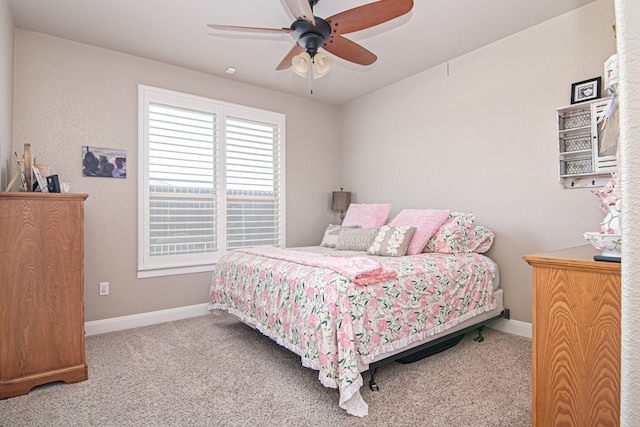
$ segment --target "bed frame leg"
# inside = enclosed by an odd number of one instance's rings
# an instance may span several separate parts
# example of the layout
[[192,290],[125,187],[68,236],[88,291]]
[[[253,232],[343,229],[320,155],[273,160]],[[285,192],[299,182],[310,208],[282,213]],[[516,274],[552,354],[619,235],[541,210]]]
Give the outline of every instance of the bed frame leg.
[[375,381],[375,375],[377,371],[378,368],[373,368],[370,372],[369,388],[373,391],[377,391],[380,389]]
[[477,330],[478,334],[478,336],[473,339],[477,342],[482,342],[484,341],[484,337],[482,335],[482,330],[484,326],[480,326]]

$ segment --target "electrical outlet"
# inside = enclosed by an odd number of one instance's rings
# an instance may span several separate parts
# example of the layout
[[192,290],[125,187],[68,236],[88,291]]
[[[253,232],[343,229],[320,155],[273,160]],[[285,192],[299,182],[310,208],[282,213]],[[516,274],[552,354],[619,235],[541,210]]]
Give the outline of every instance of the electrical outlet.
[[100,282],[99,287],[99,294],[100,296],[104,296],[109,295],[109,282]]

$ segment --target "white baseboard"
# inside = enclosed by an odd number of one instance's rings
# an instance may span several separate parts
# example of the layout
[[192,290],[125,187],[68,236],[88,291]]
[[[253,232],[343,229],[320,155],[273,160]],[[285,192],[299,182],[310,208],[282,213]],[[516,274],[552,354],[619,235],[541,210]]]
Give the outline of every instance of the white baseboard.
[[200,304],[163,310],[100,320],[85,322],[85,335],[87,336],[144,326],[205,315],[209,313],[208,308],[209,303]]
[[[194,305],[156,311],[94,321],[85,322],[85,335],[87,336],[151,325],[171,321],[178,320],[205,315],[209,313],[208,308],[208,303]],[[532,324],[515,320],[499,319],[487,324],[487,327],[504,332],[530,338],[532,337]]]
[[487,327],[503,332],[521,336],[529,338],[532,338],[532,325],[533,324],[515,320],[502,319],[498,319],[487,324]]

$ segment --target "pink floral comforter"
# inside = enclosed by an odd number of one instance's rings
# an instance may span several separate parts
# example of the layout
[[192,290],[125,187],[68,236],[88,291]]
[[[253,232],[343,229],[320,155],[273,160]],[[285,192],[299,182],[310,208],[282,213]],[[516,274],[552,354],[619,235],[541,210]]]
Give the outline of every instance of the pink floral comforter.
[[[325,386],[339,389],[341,407],[352,415],[365,416],[369,410],[359,391],[363,383],[361,374],[376,357],[405,347],[449,328],[480,313],[494,309],[493,280],[496,274],[494,263],[485,256],[474,253],[445,254],[431,253],[400,257],[374,257],[384,268],[396,272],[395,278],[367,285],[356,285],[353,281],[331,269],[314,267],[281,259],[265,257],[237,250],[230,252],[219,260],[213,275],[210,291],[210,309],[225,309],[300,356],[303,365],[319,371],[319,379]],[[363,256],[363,252],[339,251],[322,247],[291,248],[290,250],[344,256]]]

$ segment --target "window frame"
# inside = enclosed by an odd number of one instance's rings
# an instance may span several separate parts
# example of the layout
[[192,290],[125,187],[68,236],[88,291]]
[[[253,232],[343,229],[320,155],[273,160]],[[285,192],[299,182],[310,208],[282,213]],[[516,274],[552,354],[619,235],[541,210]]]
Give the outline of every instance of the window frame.
[[[138,204],[138,260],[137,277],[141,278],[212,271],[217,261],[226,251],[227,200],[226,179],[226,120],[228,116],[272,124],[278,127],[279,137],[277,154],[279,167],[276,173],[279,191],[278,204],[278,234],[281,247],[286,243],[286,201],[285,114],[231,103],[195,95],[139,84],[138,89]],[[219,250],[215,252],[154,257],[149,256],[150,205],[149,176],[149,103],[158,103],[215,114],[217,130],[213,134],[217,135],[218,155],[218,199],[215,203],[218,219],[217,241]]]

